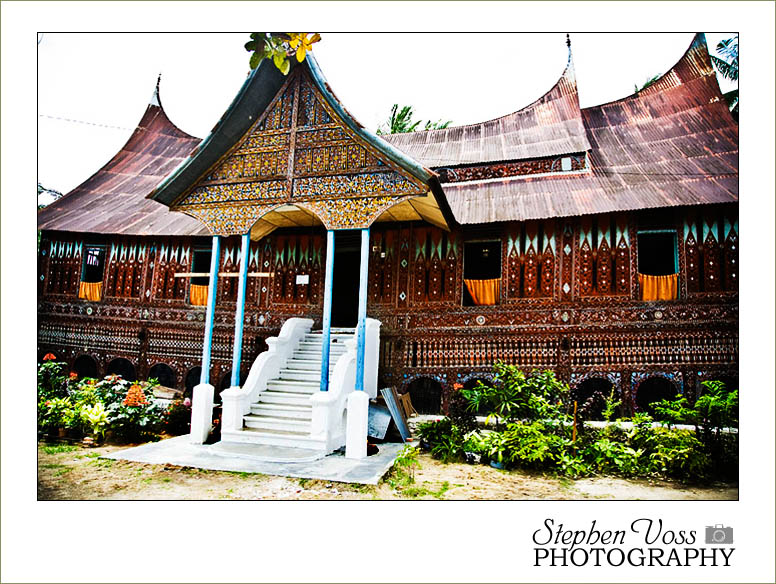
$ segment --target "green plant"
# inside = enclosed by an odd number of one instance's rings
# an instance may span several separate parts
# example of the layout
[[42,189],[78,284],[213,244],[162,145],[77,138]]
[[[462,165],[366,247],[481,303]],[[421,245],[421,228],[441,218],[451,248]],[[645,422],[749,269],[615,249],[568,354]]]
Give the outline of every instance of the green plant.
[[395,459],[393,467],[397,472],[399,474],[403,474],[406,478],[407,485],[415,482],[415,470],[421,468],[418,461],[419,449],[410,445],[405,445]]
[[443,418],[439,420],[421,423],[418,426],[418,433],[421,443],[421,447],[427,450],[431,450],[433,446],[443,440],[445,435],[449,435],[452,430],[452,421],[448,418]]
[[468,408],[470,412],[487,411],[487,422],[494,418],[499,429],[502,421],[513,422],[521,419],[528,420],[553,419],[558,420],[565,419],[563,400],[568,394],[568,386],[558,381],[553,371],[541,371],[535,370],[526,375],[523,371],[514,366],[498,362],[494,365],[495,383],[487,386],[479,380],[474,389],[461,389],[461,393],[468,402]]
[[563,436],[555,433],[542,422],[535,422],[528,424],[509,424],[504,434],[504,442],[508,455],[508,461],[522,468],[539,469],[554,466],[571,443],[571,441]]
[[69,379],[65,372],[67,364],[53,359],[49,359],[38,365],[37,376],[37,383],[38,399],[45,401],[54,398],[68,397],[68,385]]
[[461,460],[464,454],[463,443],[464,445],[463,434],[457,426],[451,424],[449,432],[442,434],[440,439],[431,447],[431,455],[445,463],[453,462]]
[[612,441],[608,438],[599,438],[584,449],[583,457],[591,466],[594,471],[605,474],[619,474],[625,476],[632,476],[639,473],[639,465],[643,450],[633,448],[621,442]]
[[468,406],[469,402],[461,392],[462,386],[458,384],[454,384],[454,390],[449,397],[448,406],[449,417],[453,425],[457,427],[463,434],[467,434],[477,428],[477,422],[474,414]]
[[649,462],[645,470],[650,473],[656,473],[686,480],[703,478],[708,474],[710,459],[702,444],[692,431],[686,430],[662,428],[655,428],[641,435],[637,433],[634,437],[634,442],[640,443],[647,454]]
[[38,402],[38,423],[41,428],[45,430],[50,430],[66,427],[66,422],[72,418],[72,405],[69,397],[57,397]]
[[614,395],[615,391],[613,386],[612,389],[608,397],[605,401],[603,410],[602,414],[605,421],[611,422],[615,415],[622,402],[621,400],[615,400]]
[[164,414],[164,428],[166,432],[172,435],[181,435],[190,432],[191,412],[191,401],[188,397],[182,400],[178,399],[172,402]]
[[108,416],[104,406],[101,402],[99,402],[93,405],[84,405],[82,409],[83,416],[88,423],[93,434],[99,436],[101,439],[104,435],[105,429],[108,423]]

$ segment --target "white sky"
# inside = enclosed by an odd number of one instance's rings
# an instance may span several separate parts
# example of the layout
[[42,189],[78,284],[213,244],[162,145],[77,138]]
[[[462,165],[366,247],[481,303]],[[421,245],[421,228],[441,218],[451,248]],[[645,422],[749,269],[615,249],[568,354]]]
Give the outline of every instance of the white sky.
[[[161,99],[169,118],[184,131],[199,137],[205,137],[233,99],[247,75],[249,54],[243,48],[249,33],[211,34],[104,34],[44,33],[38,49],[38,179],[44,186],[66,193],[94,173],[121,148],[144,112],[158,74],[162,72]],[[428,34],[324,34],[313,50],[329,83],[344,105],[361,123],[373,130],[386,119],[393,103],[415,106],[416,118],[452,120],[454,125],[483,121],[515,111],[537,99],[553,85],[563,70],[568,56],[564,33]],[[570,34],[582,108],[618,99],[632,93],[634,85],[671,68],[689,46],[694,33]],[[708,33],[707,38],[712,51],[718,41],[735,33]],[[107,125],[113,128],[69,122],[47,116]],[[78,156],[62,156],[62,152],[78,151]]]

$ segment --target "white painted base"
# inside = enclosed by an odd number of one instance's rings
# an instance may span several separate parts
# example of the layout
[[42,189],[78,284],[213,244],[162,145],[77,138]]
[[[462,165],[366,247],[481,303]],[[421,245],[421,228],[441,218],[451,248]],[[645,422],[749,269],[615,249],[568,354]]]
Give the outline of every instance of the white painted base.
[[347,401],[346,459],[362,459],[367,457],[367,451],[368,416],[369,398],[367,393],[363,391],[355,391],[348,396]]
[[192,413],[191,421],[190,442],[194,444],[203,444],[208,438],[212,424],[214,396],[214,386],[207,384],[199,384],[193,388]]

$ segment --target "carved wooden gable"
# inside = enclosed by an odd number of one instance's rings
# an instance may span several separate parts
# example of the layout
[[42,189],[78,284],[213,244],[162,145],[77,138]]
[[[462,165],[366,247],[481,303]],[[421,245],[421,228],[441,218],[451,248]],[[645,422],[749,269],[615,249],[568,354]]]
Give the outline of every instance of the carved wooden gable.
[[214,234],[228,235],[246,233],[257,220],[267,213],[291,204],[313,213],[329,229],[366,228],[385,210],[409,198],[427,193],[429,187],[382,156],[346,125],[317,89],[304,68],[298,67],[254,125],[221,160],[172,207],[203,221]]

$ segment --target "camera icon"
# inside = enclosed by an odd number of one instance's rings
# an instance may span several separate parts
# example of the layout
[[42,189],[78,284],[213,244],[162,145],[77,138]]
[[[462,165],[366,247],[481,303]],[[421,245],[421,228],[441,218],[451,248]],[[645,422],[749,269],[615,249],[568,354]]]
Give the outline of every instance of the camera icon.
[[721,524],[717,524],[715,525],[705,527],[705,542],[708,544],[733,544],[733,527],[726,527]]

